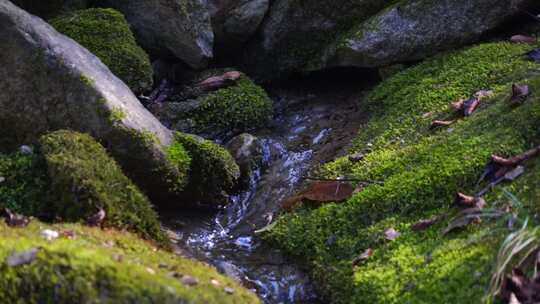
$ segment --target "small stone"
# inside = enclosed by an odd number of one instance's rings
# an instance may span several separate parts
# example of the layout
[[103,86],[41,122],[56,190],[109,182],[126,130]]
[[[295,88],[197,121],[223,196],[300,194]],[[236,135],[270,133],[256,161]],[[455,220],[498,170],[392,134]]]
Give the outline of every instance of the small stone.
[[233,288],[229,287],[225,287],[224,290],[227,294],[234,294],[235,290]]
[[183,277],[182,276],[181,283],[187,286],[194,286],[198,284],[198,280],[190,276],[187,276],[187,275]]
[[151,269],[153,268],[147,267],[146,270],[147,272],[153,275],[157,274],[156,273],[155,270]]
[[351,162],[355,163],[359,162],[365,158],[365,155],[362,153],[358,152],[351,155],[350,154],[348,158]]
[[59,233],[56,231],[48,229],[45,229],[41,231],[41,236],[48,241],[51,241],[59,237]]
[[211,282],[211,284],[217,287],[221,286],[221,284],[218,280],[214,279],[213,279],[209,282]]
[[397,231],[393,228],[390,228],[386,230],[384,234],[385,234],[385,238],[390,241],[393,241],[398,238],[401,234],[401,233]]
[[33,151],[32,147],[31,147],[27,145],[22,145],[20,148],[20,152],[23,154],[28,155],[33,153]]
[[2,183],[6,180],[5,177],[1,176],[0,177],[0,183]]
[[14,253],[10,255],[7,259],[7,265],[11,267],[19,266],[20,265],[29,264],[34,261],[37,256],[39,249],[37,248],[30,249],[30,250],[18,253]]

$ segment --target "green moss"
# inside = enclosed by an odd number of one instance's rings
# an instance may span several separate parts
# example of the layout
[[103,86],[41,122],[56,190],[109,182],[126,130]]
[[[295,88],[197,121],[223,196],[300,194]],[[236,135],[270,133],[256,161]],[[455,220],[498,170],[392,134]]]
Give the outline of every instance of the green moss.
[[183,180],[187,183],[189,177],[189,173],[191,164],[191,158],[186,150],[183,145],[178,142],[175,142],[169,146],[167,151],[167,155],[171,163],[173,163],[178,169],[178,171],[183,175]]
[[38,154],[33,154],[27,155],[25,154],[15,153],[7,155],[0,154],[0,176],[3,180],[0,184],[0,199],[1,207],[5,207],[10,208],[14,212],[38,216],[44,212],[43,195],[48,191],[49,181],[47,173],[46,165]]
[[109,118],[112,123],[119,123],[126,118],[126,113],[120,108],[116,108],[111,111]]
[[354,143],[358,150],[367,148],[368,144],[375,148],[390,145],[406,145],[428,134],[430,129],[426,128],[434,118],[443,118],[450,115],[448,105],[460,98],[467,98],[481,89],[489,89],[500,90],[501,86],[509,82],[509,78],[516,70],[525,69],[534,65],[521,59],[521,55],[531,47],[517,44],[501,43],[489,43],[470,48],[465,50],[437,56],[414,67],[406,70],[385,81],[374,90],[368,98],[369,102],[367,110],[375,114]]
[[152,76],[152,70],[148,55],[137,45],[127,22],[122,14],[112,9],[98,9],[96,8],[77,11],[63,15],[50,21],[51,24],[60,32],[72,38],[100,58],[104,64],[108,66],[112,72],[125,82],[136,93],[152,88]]
[[[4,261],[13,253],[26,251],[32,248],[39,248],[36,259],[29,264],[11,267],[4,263],[0,264],[0,302],[5,303],[198,303],[260,303],[255,295],[243,288],[232,280],[217,273],[215,269],[201,263],[158,249],[130,234],[109,230],[93,229],[74,224],[53,226],[33,221],[28,228],[14,229],[6,227],[4,223],[0,223],[0,260]],[[68,232],[76,235],[72,238],[61,237],[53,241],[46,241],[39,235],[43,229],[52,229],[61,233]],[[187,286],[181,283],[181,276],[190,276],[199,281],[196,286]],[[234,294],[227,294],[223,288],[230,287],[234,289]],[[219,281],[219,286],[212,284],[212,280]]]
[[[436,214],[449,212],[456,192],[474,193],[476,183],[492,153],[509,156],[526,150],[540,143],[540,129],[537,123],[540,117],[540,69],[517,56],[530,47],[502,43],[484,45],[438,57],[400,73],[381,84],[371,95],[372,106],[377,112],[357,139],[360,149],[368,147],[367,143],[373,143],[365,159],[353,164],[345,157],[327,165],[322,172],[329,176],[345,176],[362,180],[380,181],[384,184],[371,184],[342,205],[331,204],[314,210],[307,209],[283,216],[266,237],[290,254],[307,264],[324,295],[334,303],[476,303],[483,295],[489,276],[488,265],[498,245],[485,242],[464,248],[468,235],[441,236],[440,229],[417,235],[411,232],[409,226],[417,220]],[[483,100],[480,108],[470,117],[461,119],[449,128],[437,131],[429,131],[429,120],[451,114],[447,108],[448,103],[460,97],[466,97],[481,89],[492,89],[496,92],[493,98]],[[508,103],[510,85],[515,82],[528,83],[533,94],[524,105],[513,109]],[[539,201],[535,189],[537,173],[533,177],[524,178],[522,183],[514,183],[511,190],[530,199],[533,206]],[[352,268],[352,260],[368,248],[372,248],[379,252],[362,267]],[[382,238],[384,229],[394,227],[404,233],[403,237],[389,245]],[[422,264],[421,257],[431,251],[434,259],[429,265]],[[421,117],[427,112],[434,112],[430,118]],[[329,246],[327,241],[331,237],[337,241]],[[532,215],[540,209],[531,209]]]
[[216,195],[220,195],[222,191],[229,191],[234,187],[240,175],[240,171],[238,166],[228,151],[222,147],[210,141],[183,133],[177,132],[175,136],[176,142],[185,148],[191,157],[191,164],[189,182],[186,190],[192,193],[196,196],[206,198],[211,198]]
[[272,116],[272,102],[263,88],[257,85],[245,75],[234,85],[217,91],[200,98],[201,106],[191,113],[189,113],[189,117],[195,122],[195,129],[196,133],[201,133],[214,132],[217,130],[224,132],[235,130],[240,132],[264,126]]
[[51,194],[52,208],[56,216],[68,221],[81,221],[96,213],[102,207],[107,213],[105,226],[134,231],[146,239],[152,239],[165,245],[168,241],[162,232],[157,217],[148,200],[140,191],[123,173],[115,161],[108,156],[104,148],[88,135],[67,131],[57,131],[44,136],[40,139],[41,149],[47,164],[48,172],[51,179]]

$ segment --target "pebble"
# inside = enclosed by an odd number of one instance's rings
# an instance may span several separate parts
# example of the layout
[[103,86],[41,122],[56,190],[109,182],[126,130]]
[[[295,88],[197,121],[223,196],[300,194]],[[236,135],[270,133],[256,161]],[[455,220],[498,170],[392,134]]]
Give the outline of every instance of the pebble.
[[224,290],[227,294],[232,294],[234,293],[234,289],[230,287],[225,287]]
[[187,286],[194,286],[198,284],[198,280],[190,276],[185,275],[181,280],[181,283]]
[[221,284],[218,280],[214,279],[213,279],[209,282],[211,282],[211,284],[217,287],[221,286]]
[[146,270],[147,272],[153,275],[155,275],[156,271],[149,267],[147,267]]
[[41,231],[41,236],[48,241],[51,241],[59,237],[59,233],[56,231],[48,229],[46,229]]
[[28,155],[33,153],[33,151],[32,147],[31,147],[27,145],[22,145],[19,149],[22,154]]
[[6,180],[5,177],[1,176],[0,177],[0,183],[2,183]]

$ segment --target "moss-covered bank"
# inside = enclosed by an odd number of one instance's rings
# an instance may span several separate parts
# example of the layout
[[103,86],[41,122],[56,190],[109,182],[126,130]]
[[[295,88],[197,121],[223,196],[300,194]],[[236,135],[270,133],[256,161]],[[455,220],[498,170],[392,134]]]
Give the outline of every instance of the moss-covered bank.
[[104,64],[108,66],[113,73],[122,80],[136,93],[151,89],[153,81],[152,75],[153,73],[149,58],[143,49],[138,46],[126,20],[122,14],[116,10],[110,9],[93,8],[91,9],[81,10],[68,13],[53,19],[50,22],[57,30],[73,39],[101,59]]
[[[158,249],[130,234],[117,231],[83,227],[76,224],[50,225],[34,221],[26,228],[10,228],[0,222],[0,302],[5,303],[201,303],[260,303],[255,295],[240,286],[231,279],[221,275],[214,269],[201,263]],[[8,257],[30,251],[37,248],[36,258],[27,264],[10,267],[7,262]],[[60,238],[48,242],[40,236],[43,229],[50,229],[60,232]]]
[[[325,297],[336,303],[478,303],[484,295],[490,275],[492,259],[497,249],[497,239],[468,242],[475,230],[444,236],[440,232],[446,221],[423,232],[412,232],[410,226],[420,219],[449,212],[456,192],[474,193],[476,182],[491,154],[512,155],[527,150],[540,142],[540,129],[537,123],[540,116],[540,67],[523,59],[520,55],[533,47],[503,43],[491,43],[436,57],[391,77],[376,88],[369,97],[369,108],[376,112],[356,139],[354,151],[367,152],[365,159],[353,164],[346,158],[339,159],[323,168],[322,173],[329,176],[345,176],[362,180],[381,181],[385,184],[372,184],[342,205],[331,204],[315,210],[305,209],[282,217],[267,238],[305,263],[311,270]],[[468,97],[482,89],[494,90],[494,97],[482,100],[482,105],[471,117],[460,119],[449,128],[433,131],[428,127],[433,119],[455,118],[447,105],[459,98]],[[529,83],[533,94],[521,107],[513,108],[507,103],[512,82]],[[512,185],[514,191],[532,206],[530,214],[535,214],[535,206],[540,198],[532,188],[537,183],[523,178]],[[375,256],[353,268],[353,260],[368,248],[375,249]],[[384,230],[393,227],[403,235],[394,242],[384,240]],[[496,198],[489,196],[488,201],[492,204]]]
[[167,245],[168,241],[161,230],[157,215],[146,196],[125,176],[119,166],[107,153],[104,148],[90,136],[70,131],[57,131],[40,137],[40,144],[36,149],[35,153],[6,155],[0,156],[0,175],[5,179],[0,188],[0,203],[16,212],[51,220],[59,220],[71,222],[83,222],[103,208],[107,215],[102,226],[133,231],[145,239],[153,240],[162,245]]

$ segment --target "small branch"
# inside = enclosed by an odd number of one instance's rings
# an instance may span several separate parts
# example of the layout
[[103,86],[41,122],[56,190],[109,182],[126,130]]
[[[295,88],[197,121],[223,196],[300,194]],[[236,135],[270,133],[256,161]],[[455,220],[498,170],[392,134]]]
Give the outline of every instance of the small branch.
[[510,158],[504,158],[496,155],[492,155],[491,160],[495,163],[502,166],[516,166],[525,161],[540,154],[540,146],[536,146],[536,147],[529,150],[523,153]]

